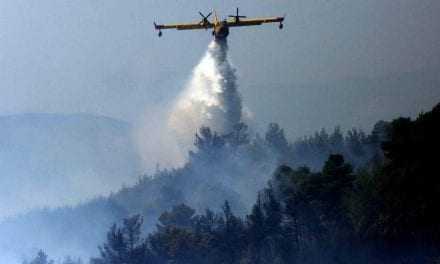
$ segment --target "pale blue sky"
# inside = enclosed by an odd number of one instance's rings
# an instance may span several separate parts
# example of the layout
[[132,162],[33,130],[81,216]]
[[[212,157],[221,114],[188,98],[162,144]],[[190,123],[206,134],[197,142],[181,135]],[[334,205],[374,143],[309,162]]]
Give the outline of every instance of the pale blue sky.
[[429,110],[440,98],[440,8],[440,2],[436,0],[370,0],[366,1],[350,0],[231,1],[137,0],[125,1],[113,0],[2,0],[0,4],[0,115],[27,112],[84,112],[109,116],[134,122],[147,111],[164,110],[184,87],[192,69],[204,53],[212,37],[207,31],[188,32],[166,31],[160,40],[153,29],[152,22],[182,22],[199,20],[198,11],[206,13],[213,7],[222,15],[232,13],[237,5],[244,15],[253,16],[287,15],[284,30],[279,31],[275,24],[252,28],[232,29],[229,39],[231,60],[238,69],[240,90],[245,104],[253,112],[258,125],[263,126],[271,121],[279,122],[291,136],[301,136],[323,127],[331,128],[339,123],[346,129],[357,125],[368,130],[376,120],[392,118],[400,114],[413,116],[421,110]]

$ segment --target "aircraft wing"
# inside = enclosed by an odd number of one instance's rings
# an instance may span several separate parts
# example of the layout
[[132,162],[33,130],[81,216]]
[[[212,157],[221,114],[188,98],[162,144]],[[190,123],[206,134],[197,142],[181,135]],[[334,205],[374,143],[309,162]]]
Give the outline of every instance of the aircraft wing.
[[284,21],[284,17],[268,17],[266,18],[244,19],[239,19],[238,21],[234,19],[235,20],[229,20],[227,21],[227,25],[230,27],[251,26],[262,25],[260,24],[267,23],[275,23],[279,22],[280,23]]
[[154,24],[156,30],[167,29],[188,30],[205,29],[214,27],[213,26],[213,24],[209,23],[210,24],[194,23],[188,23],[186,24],[176,24],[160,25]]

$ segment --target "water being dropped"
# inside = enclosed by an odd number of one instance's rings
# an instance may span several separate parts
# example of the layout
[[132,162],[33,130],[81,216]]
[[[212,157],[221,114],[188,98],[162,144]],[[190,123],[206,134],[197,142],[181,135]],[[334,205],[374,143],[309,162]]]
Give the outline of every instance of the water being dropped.
[[169,117],[168,123],[170,128],[174,131],[179,138],[179,142],[192,141],[195,133],[201,126],[208,126],[217,133],[224,134],[228,133],[232,130],[233,126],[241,121],[242,117],[242,104],[241,97],[237,89],[237,82],[236,71],[229,61],[227,54],[228,48],[226,40],[213,40],[210,44],[206,53],[199,63],[194,69],[191,78],[182,94],[177,100]]

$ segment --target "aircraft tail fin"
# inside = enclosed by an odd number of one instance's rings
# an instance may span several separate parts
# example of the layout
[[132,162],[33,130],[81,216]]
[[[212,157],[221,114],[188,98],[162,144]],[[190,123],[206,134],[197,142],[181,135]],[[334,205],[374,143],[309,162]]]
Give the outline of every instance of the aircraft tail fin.
[[214,12],[214,24],[217,24],[219,21],[216,10],[212,11]]

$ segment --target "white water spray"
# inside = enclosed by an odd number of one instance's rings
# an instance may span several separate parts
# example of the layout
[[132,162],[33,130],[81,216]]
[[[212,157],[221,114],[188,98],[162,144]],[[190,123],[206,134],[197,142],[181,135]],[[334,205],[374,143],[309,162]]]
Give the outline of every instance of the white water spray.
[[[164,116],[160,115],[152,119],[150,114],[146,115],[143,125],[137,132],[136,137],[139,143],[140,153],[144,162],[145,170],[152,171],[158,163],[163,167],[180,167],[185,163],[188,151],[193,147],[195,133],[203,126],[207,126],[219,134],[228,134],[236,124],[242,121],[242,101],[237,89],[236,71],[231,65],[227,57],[228,46],[226,40],[214,40],[210,44],[206,53],[199,63],[194,69],[191,77],[184,90],[172,106],[170,111],[166,115],[166,124],[162,123]],[[246,119],[249,114],[247,111],[243,111]]]
[[179,142],[185,142],[186,145],[189,139],[192,142],[195,132],[202,126],[208,126],[214,131],[220,134],[225,134],[231,132],[233,126],[241,121],[242,117],[242,105],[241,98],[237,90],[236,77],[236,71],[232,66],[228,60],[227,55],[228,46],[226,40],[215,40],[211,42],[205,55],[193,71],[192,77],[183,93],[178,99],[170,114],[168,122],[169,126],[176,134],[179,138]]

